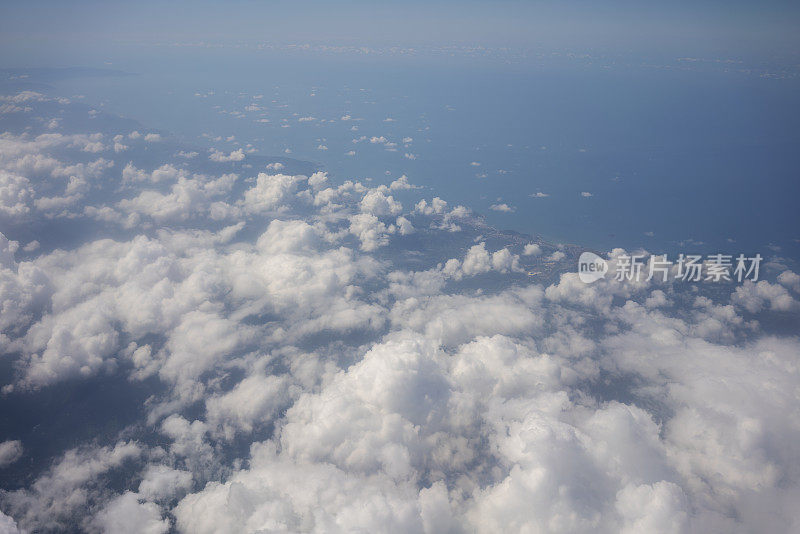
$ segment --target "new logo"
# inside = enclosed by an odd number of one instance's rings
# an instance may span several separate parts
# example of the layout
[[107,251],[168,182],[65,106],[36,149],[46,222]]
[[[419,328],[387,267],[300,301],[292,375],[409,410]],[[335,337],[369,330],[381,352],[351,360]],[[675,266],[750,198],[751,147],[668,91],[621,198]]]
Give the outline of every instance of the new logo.
[[604,259],[596,254],[587,251],[582,253],[579,258],[578,267],[578,272],[580,280],[585,283],[591,283],[603,278],[608,271],[608,264]]

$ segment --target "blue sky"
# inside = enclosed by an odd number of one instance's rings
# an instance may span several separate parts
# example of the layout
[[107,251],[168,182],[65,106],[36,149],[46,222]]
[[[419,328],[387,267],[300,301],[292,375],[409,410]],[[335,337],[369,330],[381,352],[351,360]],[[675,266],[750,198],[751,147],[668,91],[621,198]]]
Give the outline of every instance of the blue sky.
[[[800,82],[796,6],[787,2],[249,2],[6,2],[0,5],[0,67],[71,66],[115,69],[0,68],[0,534],[29,532],[188,533],[306,532],[688,534],[751,532],[791,533],[800,525],[800,336],[800,181]],[[759,258],[760,273],[724,281],[724,255]],[[578,257],[589,250],[608,261],[608,275],[592,282],[578,277]],[[678,273],[679,253],[708,260],[701,281]],[[648,257],[674,263],[671,277],[648,276]]]
[[635,2],[624,0],[605,2],[504,1],[496,2],[409,1],[405,2],[305,2],[238,0],[231,2],[179,2],[58,2],[54,1],[4,2],[0,10],[0,30],[5,59],[30,54],[35,57],[57,49],[115,44],[122,42],[145,42],[202,38],[211,41],[257,40],[275,42],[336,42],[403,45],[452,42],[521,46],[541,45],[559,48],[596,48],[619,52],[654,53],[665,50],[681,53],[719,54],[725,52],[768,57],[797,50],[797,27],[800,11],[796,2]]

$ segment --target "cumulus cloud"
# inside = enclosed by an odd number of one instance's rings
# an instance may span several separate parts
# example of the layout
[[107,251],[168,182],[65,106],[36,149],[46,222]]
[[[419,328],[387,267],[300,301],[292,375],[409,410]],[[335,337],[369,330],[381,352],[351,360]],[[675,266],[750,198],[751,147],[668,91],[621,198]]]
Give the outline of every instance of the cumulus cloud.
[[17,461],[23,455],[23,447],[21,441],[17,440],[11,440],[0,443],[0,468],[5,467]]
[[796,293],[800,293],[800,276],[792,271],[784,271],[777,277],[777,281],[782,285],[790,289]]
[[537,244],[533,243],[529,243],[524,246],[523,255],[528,256],[537,256],[542,253],[541,247]]
[[192,482],[192,474],[188,471],[174,469],[167,466],[158,464],[160,465],[152,465],[146,470],[138,487],[138,495],[142,498],[149,501],[160,501],[167,500],[186,493],[191,488]]
[[[157,161],[141,157],[141,133],[114,140],[131,144],[110,166],[84,150],[113,136],[31,134],[0,136],[0,199],[10,231],[0,237],[0,348],[12,364],[3,395],[35,400],[57,391],[115,377],[129,388],[147,390],[134,421],[53,454],[20,486],[0,492],[0,530],[52,531],[221,532],[301,531],[318,532],[792,532],[800,519],[794,503],[800,495],[797,339],[784,325],[796,320],[799,276],[784,268],[778,277],[708,290],[665,282],[603,279],[589,285],[557,265],[574,251],[491,229],[464,206],[453,206],[439,197],[422,199],[405,175],[387,185],[337,180],[319,171],[307,177],[273,165],[264,173],[214,174],[215,162],[199,157]],[[24,221],[46,219],[35,200],[78,195],[60,224],[81,224],[82,239],[52,247],[48,235],[18,232]],[[39,452],[26,440],[0,443],[0,464],[15,469]],[[58,194],[39,194],[42,181],[60,177]],[[28,94],[12,104],[36,107],[39,98]],[[615,249],[607,256],[611,272],[624,251]],[[94,197],[113,170],[111,187]],[[542,279],[527,276],[529,270],[548,271]]]
[[361,210],[365,213],[369,213],[378,216],[397,215],[402,212],[402,204],[394,200],[391,195],[387,196],[383,192],[375,190],[365,194],[361,201]]
[[368,252],[373,251],[380,247],[385,246],[389,243],[389,238],[388,234],[392,232],[392,228],[388,227],[377,217],[369,212],[350,216],[350,222],[349,231],[359,239],[361,243],[361,249]]
[[186,172],[169,164],[164,164],[151,172],[147,172],[136,168],[132,163],[128,163],[123,169],[122,174],[122,179],[124,183],[132,183],[141,182],[158,183],[162,182],[175,181],[180,177],[187,177]]
[[[771,283],[765,280],[755,282],[746,279],[743,284],[735,289],[731,299],[733,303],[754,314],[764,309],[775,311],[789,311],[798,309],[800,304],[789,292],[786,288],[781,285]],[[783,273],[781,281],[786,285],[793,286],[797,282],[790,276]]]
[[281,203],[290,195],[296,191],[297,185],[303,178],[281,174],[271,175],[264,173],[259,173],[256,181],[256,185],[248,190],[245,194],[243,204],[246,211],[253,213],[274,210],[280,207]]
[[520,271],[519,264],[519,257],[511,254],[507,249],[502,249],[490,254],[486,249],[485,243],[482,242],[471,247],[467,252],[462,261],[455,259],[451,259],[447,261],[444,267],[443,272],[457,279],[487,272],[494,270],[501,272]]
[[505,203],[501,203],[499,204],[495,204],[491,205],[489,209],[493,211],[503,212],[508,213],[513,213],[517,209]]
[[33,199],[35,193],[31,186],[30,181],[24,177],[0,171],[0,216],[4,216],[10,218],[22,216],[30,212]]
[[[202,176],[187,177],[177,172],[177,182],[172,185],[169,192],[163,193],[156,190],[144,190],[136,197],[119,201],[117,205],[118,210],[128,215],[128,221],[138,222],[142,216],[149,217],[156,221],[183,220],[201,215],[209,215],[213,218],[226,218],[227,205],[223,203],[217,206],[213,205],[214,200],[223,196],[231,189],[238,177],[233,174],[224,175],[216,179],[212,179]],[[102,213],[93,208],[86,213],[102,219]],[[156,176],[160,172],[167,175],[169,171],[156,170],[151,176]],[[161,179],[150,177],[151,181]],[[220,212],[220,217],[215,216]]]
[[94,519],[94,524],[101,532],[108,532],[138,534],[163,534],[169,531],[169,521],[161,518],[159,507],[155,504],[148,502],[140,502],[136,494],[130,492],[126,492],[108,503],[97,515]]
[[212,149],[208,158],[212,161],[219,162],[236,162],[241,161],[245,159],[245,154],[242,148],[229,152],[231,153],[227,154],[216,149]]
[[112,447],[93,448],[84,450],[73,449],[66,452],[48,471],[37,478],[29,489],[23,489],[2,493],[5,508],[17,521],[21,528],[28,529],[40,526],[50,530],[64,529],[75,517],[76,512],[83,510],[100,497],[97,486],[100,478],[111,470],[117,469],[140,456],[143,450],[137,444],[129,442],[120,442]]
[[4,514],[3,512],[0,512],[0,534],[18,534],[19,532],[17,525],[13,518]]

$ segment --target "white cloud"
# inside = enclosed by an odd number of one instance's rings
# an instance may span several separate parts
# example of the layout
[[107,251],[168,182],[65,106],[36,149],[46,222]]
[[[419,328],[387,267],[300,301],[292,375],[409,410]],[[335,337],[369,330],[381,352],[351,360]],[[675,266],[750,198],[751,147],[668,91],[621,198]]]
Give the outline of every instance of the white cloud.
[[519,265],[519,256],[511,254],[509,250],[504,248],[490,254],[485,247],[486,243],[482,242],[471,247],[464,256],[463,260],[451,259],[446,262],[442,270],[443,274],[456,280],[489,272],[493,270],[501,273],[516,272],[521,272]]
[[[757,313],[763,309],[767,309],[784,312],[798,309],[800,302],[793,298],[785,287],[762,280],[754,283],[752,280],[745,280],[741,286],[736,287],[735,291],[731,298],[733,303],[744,308],[751,313]],[[791,281],[791,276],[784,276],[783,282]]]
[[378,217],[390,215],[399,215],[402,211],[402,204],[394,200],[391,195],[387,196],[381,191],[373,190],[366,193],[360,202],[361,211],[365,213],[369,213]]
[[[172,185],[169,192],[165,194],[154,190],[144,190],[136,197],[129,199],[124,199],[117,203],[118,210],[136,217],[127,219],[136,224],[142,215],[160,222],[174,220],[186,220],[193,217],[214,215],[214,200],[222,198],[233,186],[238,177],[233,174],[227,174],[213,180],[203,176],[195,175],[191,179],[178,172],[177,182]],[[158,170],[153,172],[151,180],[158,180]],[[89,214],[97,214],[92,209]],[[168,169],[164,174],[170,174]]]
[[85,512],[87,506],[99,496],[95,489],[98,477],[139,457],[143,451],[138,445],[128,442],[119,442],[115,446],[80,450],[73,449],[68,451],[46,472],[33,483],[30,489],[22,489],[4,493],[3,500],[6,509],[17,521],[22,530],[29,530],[33,525],[48,524],[56,530],[63,530],[74,518],[76,513]]
[[271,175],[264,173],[259,173],[256,182],[255,186],[246,191],[244,198],[243,205],[246,211],[253,213],[275,210],[292,194],[296,191],[298,183],[303,180],[298,176],[292,176],[280,174]]
[[513,207],[512,207],[505,203],[501,203],[499,204],[495,204],[491,205],[489,209],[493,211],[503,212],[508,213],[512,213],[517,209]]
[[163,534],[169,531],[169,521],[161,518],[161,512],[156,504],[148,502],[140,502],[136,494],[131,492],[126,492],[108,503],[97,515],[94,519],[94,525],[102,531],[124,534]]
[[287,406],[289,399],[289,382],[283,377],[266,376],[262,374],[254,374],[239,382],[231,391],[219,396],[208,398],[205,403],[208,422],[212,425],[220,427],[221,431],[230,439],[235,435],[237,431],[251,432],[256,424],[265,425],[271,422],[277,415],[280,409]]
[[537,256],[542,253],[541,248],[538,244],[532,243],[524,245],[523,255],[528,256]]
[[397,228],[400,235],[407,235],[414,234],[415,230],[411,222],[407,218],[403,216],[399,216],[396,220],[395,224]]
[[124,183],[133,183],[140,182],[151,183],[172,182],[176,181],[181,177],[187,177],[188,173],[169,164],[163,165],[149,173],[143,170],[136,168],[132,163],[128,163],[123,169],[122,174],[122,179]]
[[[149,391],[140,418],[122,429],[123,440],[103,434],[57,456],[20,489],[0,493],[0,529],[53,530],[232,532],[280,531],[353,532],[790,532],[798,522],[800,419],[796,416],[799,342],[787,326],[796,322],[799,277],[782,266],[779,277],[705,292],[705,286],[606,279],[585,285],[574,272],[546,271],[557,281],[545,287],[524,274],[514,250],[522,250],[526,265],[566,259],[568,247],[542,258],[548,246],[493,230],[462,206],[413,197],[416,187],[404,176],[385,186],[348,180],[332,186],[327,175],[204,176],[194,169],[204,161],[143,161],[139,134],[131,136],[118,191],[95,206],[86,201],[110,166],[99,159],[90,164],[84,148],[112,137],[1,135],[0,162],[11,186],[32,189],[24,199],[28,217],[43,217],[34,201],[78,195],[72,206],[88,233],[54,251],[49,236],[11,234],[25,244],[41,238],[42,252],[17,255],[21,244],[0,235],[0,350],[14,361],[14,375],[3,391],[36,400],[42,389],[69,379],[70,387],[113,374]],[[0,463],[20,456],[21,444],[0,443]],[[58,190],[40,194],[39,184],[60,178]],[[612,273],[623,250],[608,255]],[[13,105],[37,106],[37,96]],[[103,221],[117,221],[111,234]]]
[[800,293],[800,275],[797,274],[791,271],[783,271],[777,278],[777,280],[780,284],[796,293]]
[[234,162],[241,161],[245,159],[245,154],[242,148],[235,150],[226,155],[224,152],[219,151],[215,149],[212,149],[210,154],[209,159],[216,162]]
[[422,214],[426,215],[437,214],[442,214],[446,208],[447,202],[443,200],[438,197],[434,197],[430,205],[423,199],[418,202],[415,207],[415,211]]
[[33,198],[35,194],[28,179],[24,177],[0,171],[0,216],[15,218],[26,214],[30,212]]
[[23,455],[23,447],[21,441],[17,440],[8,440],[0,443],[0,468],[3,468],[17,461]]
[[17,525],[13,518],[4,514],[3,512],[0,512],[0,534],[19,534],[19,529],[18,531]]
[[389,237],[390,229],[374,215],[370,213],[363,213],[350,217],[350,222],[349,231],[359,239],[361,243],[361,249],[368,252],[387,245],[389,241]]
[[192,480],[192,475],[190,471],[177,470],[164,465],[150,465],[143,475],[142,480],[138,487],[138,492],[139,496],[148,501],[158,501],[167,500],[186,493],[191,488]]

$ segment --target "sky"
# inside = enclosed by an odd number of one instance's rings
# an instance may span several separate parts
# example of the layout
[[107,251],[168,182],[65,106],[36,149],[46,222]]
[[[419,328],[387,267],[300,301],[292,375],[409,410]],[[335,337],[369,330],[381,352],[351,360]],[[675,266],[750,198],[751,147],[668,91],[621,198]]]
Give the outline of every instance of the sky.
[[378,45],[413,45],[451,43],[602,50],[621,53],[731,54],[764,57],[796,53],[798,39],[796,29],[800,13],[795,1],[751,2],[637,2],[616,0],[608,2],[501,1],[492,3],[471,1],[407,2],[304,2],[243,0],[221,3],[204,1],[196,2],[80,2],[67,4],[55,1],[3,2],[1,28],[5,58],[34,57],[44,62],[43,51],[57,52],[61,46],[81,50],[94,46],[161,41],[216,41],[321,42]]
[[[789,2],[603,2],[244,2],[5,2],[0,9],[0,534],[31,532],[141,534],[261,532],[721,534],[800,531],[800,265],[797,156],[800,128],[796,24],[798,7]],[[602,274],[587,278],[588,257]]]

